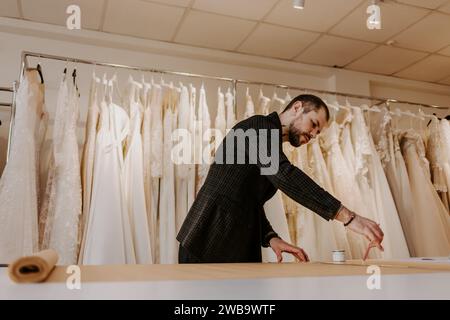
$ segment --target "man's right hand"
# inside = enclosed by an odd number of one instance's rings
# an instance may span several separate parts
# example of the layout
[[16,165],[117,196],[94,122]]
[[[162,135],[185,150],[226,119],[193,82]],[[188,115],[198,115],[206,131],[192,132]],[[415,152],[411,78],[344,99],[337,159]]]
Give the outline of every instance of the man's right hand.
[[[381,244],[385,235],[377,223],[371,220],[355,214],[355,217],[347,227],[348,229],[364,236],[369,241],[371,246],[377,246],[381,251],[385,251]],[[335,219],[344,223],[348,222],[351,218],[354,213],[344,207],[338,214]]]

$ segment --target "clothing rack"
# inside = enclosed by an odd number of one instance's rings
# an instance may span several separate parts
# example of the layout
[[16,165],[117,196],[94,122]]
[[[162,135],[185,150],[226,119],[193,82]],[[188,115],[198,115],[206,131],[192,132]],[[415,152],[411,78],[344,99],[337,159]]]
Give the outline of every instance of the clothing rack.
[[[54,55],[27,51],[23,51],[21,55],[20,79],[26,67],[28,69],[28,57],[34,57],[40,59],[45,59],[91,65],[138,71],[143,72],[163,74],[186,77],[224,81],[232,83],[234,95],[234,108],[236,113],[237,107],[237,101],[236,96],[238,84],[251,85],[268,86],[281,89],[292,90],[297,90],[301,91],[327,95],[361,99],[379,102],[371,106],[386,104],[388,107],[390,103],[398,103],[412,105],[419,107],[446,110],[450,108],[433,105],[393,99],[371,96],[353,94],[340,92],[314,89],[273,83],[252,81],[247,80],[230,78],[183,72],[164,70],[134,66],[109,63],[92,60],[80,59],[71,57]],[[9,141],[11,140],[11,134],[15,111],[15,95],[11,107],[12,116],[9,135]],[[8,141],[8,155],[9,153],[9,142]]]
[[[14,93],[14,88],[12,87],[0,87],[0,91],[3,92],[7,92]],[[12,105],[12,103],[8,103],[0,102],[0,106],[3,107],[11,107]]]
[[[28,67],[27,57],[43,58],[46,59],[77,63],[90,65],[132,70],[144,72],[164,74],[180,76],[186,77],[206,79],[224,81],[232,83],[235,96],[236,96],[237,86],[239,84],[269,86],[281,89],[294,90],[323,94],[368,100],[373,101],[380,101],[375,105],[394,103],[398,103],[412,105],[429,108],[445,110],[449,110],[449,107],[445,107],[433,105],[393,99],[380,97],[353,94],[340,92],[314,89],[309,88],[292,86],[283,84],[278,84],[265,82],[261,82],[230,78],[183,72],[163,70],[157,69],[134,66],[116,64],[76,58],[39,53],[27,51],[23,51],[22,56],[21,75],[24,68]],[[235,99],[235,108],[236,110],[237,99]]]

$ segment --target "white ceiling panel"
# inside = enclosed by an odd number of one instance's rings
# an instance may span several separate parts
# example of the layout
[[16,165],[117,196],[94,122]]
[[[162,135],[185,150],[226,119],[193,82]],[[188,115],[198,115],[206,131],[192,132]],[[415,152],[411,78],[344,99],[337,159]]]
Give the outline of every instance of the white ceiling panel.
[[0,3],[0,16],[18,18],[20,17],[19,9],[18,8],[17,0],[1,0]]
[[439,50],[450,44],[450,15],[439,13],[432,13],[432,14],[423,19],[394,38],[397,43],[395,44],[401,47],[432,52]]
[[372,51],[363,57],[348,65],[348,69],[366,72],[390,75],[400,70],[425,57],[426,53],[419,52],[385,46],[380,46],[380,47]]
[[417,6],[430,9],[435,9],[441,6],[447,2],[449,1],[447,0],[397,0],[398,2],[411,5]]
[[293,6],[292,0],[281,0],[278,4],[266,19],[267,22],[300,29],[322,32],[326,31],[338,22],[342,18],[358,5],[363,0],[347,0],[343,1],[327,0],[320,0],[306,1],[304,10],[294,9]]
[[171,40],[182,17],[185,9],[177,7],[160,5],[160,4],[146,2],[139,0],[108,0],[108,5],[103,29],[108,32],[150,39],[163,40]]
[[383,43],[390,38],[426,15],[430,10],[402,5],[392,2],[381,3],[381,25],[382,29],[378,30],[369,30],[367,27],[368,14],[366,12],[367,6],[367,2],[362,2],[364,3],[344,19],[329,32],[332,34],[339,35],[362,40]]
[[169,5],[185,7],[188,7],[193,0],[143,0],[141,1],[150,2],[164,4]]
[[225,0],[227,1],[219,0],[195,0],[193,7],[202,10],[210,12],[233,16],[241,18],[249,19],[254,20],[260,20],[268,13],[278,0]]
[[205,47],[222,49],[227,50],[231,50],[237,47],[245,38],[255,26],[256,22],[230,17],[191,10],[183,22],[179,31],[175,39],[176,42]]
[[432,55],[409,67],[396,74],[397,76],[405,78],[434,82],[438,81],[449,76],[450,76],[450,57],[448,57],[437,55]]
[[295,29],[276,26],[262,23],[257,28],[238,50],[242,52],[265,56],[287,59],[292,59],[316,39],[320,36],[318,33],[297,30]]
[[371,50],[375,48],[375,44],[332,36],[324,35],[304,51],[296,60],[302,62],[330,66],[344,66],[359,57],[360,57]]
[[26,19],[44,23],[55,24],[66,26],[66,22],[69,15],[66,12],[68,5],[78,5],[81,10],[81,29],[91,29],[98,30],[100,26],[100,22],[104,3],[104,0],[57,0],[59,1],[51,0],[21,0],[24,18]]

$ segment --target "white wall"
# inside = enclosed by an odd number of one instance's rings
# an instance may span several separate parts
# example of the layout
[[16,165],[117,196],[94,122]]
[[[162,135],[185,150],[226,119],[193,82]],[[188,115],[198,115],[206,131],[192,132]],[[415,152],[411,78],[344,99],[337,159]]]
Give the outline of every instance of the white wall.
[[[287,84],[294,86],[345,92],[364,95],[372,95],[446,106],[450,106],[450,91],[448,86],[405,80],[396,78],[303,64],[233,53],[121,36],[84,30],[78,31],[69,31],[62,27],[5,18],[0,18],[0,86],[9,86],[13,80],[18,80],[21,52],[25,50],[109,62],[119,64],[140,66],[151,68],[189,72],[266,82]],[[51,111],[54,107],[55,94],[65,62],[42,60],[47,91],[46,98],[47,106]],[[77,65],[80,90],[82,95],[82,105],[86,106],[86,98],[93,66]],[[229,84],[218,81],[204,81],[208,94],[208,100],[212,117],[215,117],[217,101],[216,97],[217,85],[226,88]],[[5,156],[5,150],[9,113],[7,109],[1,108],[0,117],[3,123],[0,129],[0,169]],[[96,67],[97,73],[108,72],[110,76],[116,71],[120,79],[123,84],[129,72]],[[245,86],[240,86],[238,92],[238,115],[243,115]],[[165,80],[191,82],[199,86],[202,80],[191,81],[187,79],[165,76]],[[271,97],[275,89],[263,87],[264,93]],[[251,94],[256,99],[259,87],[251,86]],[[84,107],[81,114],[80,127],[82,127],[86,112]],[[364,101],[349,99],[352,104],[359,104]],[[277,90],[278,94],[284,98],[285,90]],[[446,116],[449,112],[438,112],[438,116]],[[141,78],[140,72],[131,72],[135,76]],[[0,95],[1,102],[10,95]],[[322,96],[329,101],[336,97]],[[291,91],[292,96],[301,92]],[[151,75],[146,73],[146,79],[150,79]],[[418,111],[415,107],[410,110]],[[158,74],[155,79],[160,79]]]

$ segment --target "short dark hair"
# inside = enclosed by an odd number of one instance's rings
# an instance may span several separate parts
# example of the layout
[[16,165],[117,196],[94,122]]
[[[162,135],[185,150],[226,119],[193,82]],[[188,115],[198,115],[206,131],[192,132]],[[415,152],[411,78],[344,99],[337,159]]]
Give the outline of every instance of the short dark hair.
[[307,113],[313,110],[316,111],[320,111],[318,110],[322,109],[324,110],[326,114],[326,119],[328,123],[330,116],[330,115],[328,107],[322,99],[314,95],[304,94],[303,94],[296,97],[290,102],[289,103],[283,111],[282,113],[283,113],[290,109],[297,101],[301,101],[303,103],[304,109],[304,113]]

